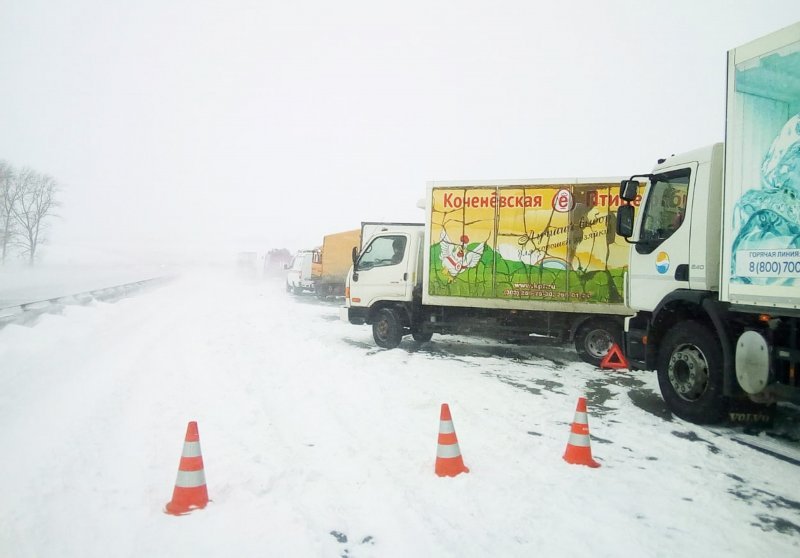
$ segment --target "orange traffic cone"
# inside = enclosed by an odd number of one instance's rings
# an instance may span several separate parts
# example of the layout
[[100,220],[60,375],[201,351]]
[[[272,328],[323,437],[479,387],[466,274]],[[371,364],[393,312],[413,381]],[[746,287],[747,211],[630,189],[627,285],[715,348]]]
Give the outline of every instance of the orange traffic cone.
[[568,463],[584,465],[594,468],[601,466],[592,457],[590,445],[590,440],[586,400],[584,397],[579,397],[568,443],[563,457]]
[[205,478],[197,424],[194,420],[188,424],[172,500],[166,504],[165,512],[174,515],[183,515],[195,509],[203,509],[209,501]]
[[600,363],[600,368],[605,369],[625,369],[629,368],[629,364],[622,352],[618,344],[614,343]]
[[464,465],[453,424],[448,404],[441,404],[440,421],[435,469],[435,473],[439,476],[446,476],[453,477],[461,473],[469,472],[469,469]]

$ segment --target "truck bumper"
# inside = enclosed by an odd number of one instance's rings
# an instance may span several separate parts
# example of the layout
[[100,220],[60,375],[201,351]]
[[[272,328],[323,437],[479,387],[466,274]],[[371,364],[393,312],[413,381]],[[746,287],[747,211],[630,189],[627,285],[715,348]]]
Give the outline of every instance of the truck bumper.
[[355,325],[362,325],[366,323],[366,320],[369,310],[368,308],[352,307],[340,307],[340,319],[341,319]]
[[626,318],[626,324],[624,336],[624,350],[626,357],[634,369],[649,369],[650,367],[647,361],[647,349],[645,340],[648,332],[648,320],[638,315]]

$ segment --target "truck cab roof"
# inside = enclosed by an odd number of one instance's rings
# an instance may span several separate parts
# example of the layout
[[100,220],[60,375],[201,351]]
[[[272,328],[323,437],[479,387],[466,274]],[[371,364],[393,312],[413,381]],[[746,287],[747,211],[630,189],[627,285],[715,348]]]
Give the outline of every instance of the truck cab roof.
[[653,168],[653,173],[657,174],[662,171],[671,169],[678,166],[693,162],[702,163],[711,161],[714,157],[714,150],[723,150],[723,142],[713,144],[676,155],[674,154],[665,159],[659,159],[658,164]]

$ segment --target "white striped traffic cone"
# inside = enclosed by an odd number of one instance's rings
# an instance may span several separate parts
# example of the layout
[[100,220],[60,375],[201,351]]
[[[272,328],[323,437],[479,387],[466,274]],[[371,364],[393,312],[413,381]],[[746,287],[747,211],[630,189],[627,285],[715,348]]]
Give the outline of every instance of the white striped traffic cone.
[[204,467],[201,452],[197,422],[191,420],[187,427],[184,444],[173,494],[172,500],[166,504],[165,512],[174,515],[183,515],[195,509],[203,509],[209,501],[204,472]]
[[463,472],[469,472],[469,469],[464,465],[453,424],[448,404],[441,404],[440,420],[435,471],[438,476],[448,476],[453,477]]
[[590,446],[590,440],[587,407],[585,397],[579,397],[566,450],[563,459],[569,463],[585,465],[594,468],[600,467],[600,464],[593,459]]

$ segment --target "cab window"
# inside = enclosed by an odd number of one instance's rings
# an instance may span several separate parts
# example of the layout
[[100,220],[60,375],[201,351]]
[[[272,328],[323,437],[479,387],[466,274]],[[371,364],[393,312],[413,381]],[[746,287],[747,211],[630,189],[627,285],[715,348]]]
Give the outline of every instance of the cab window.
[[358,270],[365,270],[377,267],[396,265],[400,264],[404,258],[407,240],[405,236],[382,236],[374,239],[362,253],[358,263]]
[[305,257],[305,254],[299,254],[294,257],[290,266],[290,269],[294,271],[301,271]]
[[641,231],[637,249],[641,253],[649,253],[671,236],[680,228],[684,221],[687,206],[690,169],[684,169],[674,172],[655,176],[651,182],[650,191],[644,211]]

